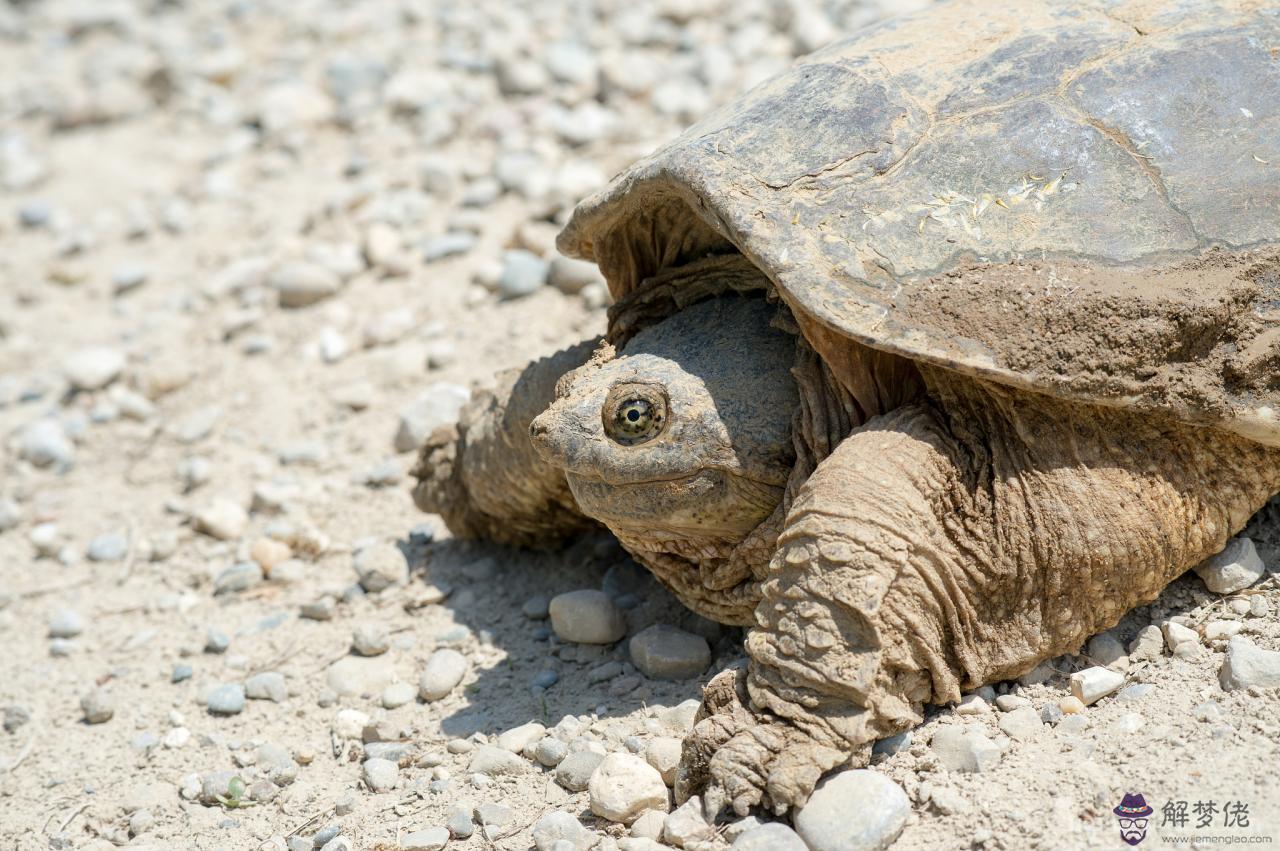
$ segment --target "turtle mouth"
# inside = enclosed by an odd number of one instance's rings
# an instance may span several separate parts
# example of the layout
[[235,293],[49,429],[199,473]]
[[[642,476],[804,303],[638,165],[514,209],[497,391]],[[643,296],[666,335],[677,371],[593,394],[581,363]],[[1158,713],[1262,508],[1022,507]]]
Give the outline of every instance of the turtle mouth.
[[742,539],[769,516],[782,498],[783,486],[755,481],[721,469],[703,469],[682,475],[625,482],[612,482],[596,475],[582,475],[567,470],[566,479],[577,503],[584,513],[615,530],[626,530],[642,536],[675,535],[688,540],[735,542]]

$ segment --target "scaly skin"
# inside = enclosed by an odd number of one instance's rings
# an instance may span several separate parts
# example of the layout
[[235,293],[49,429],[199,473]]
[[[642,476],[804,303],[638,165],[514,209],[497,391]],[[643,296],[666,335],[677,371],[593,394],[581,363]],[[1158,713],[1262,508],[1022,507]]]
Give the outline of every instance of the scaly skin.
[[529,423],[554,400],[556,385],[565,375],[588,361],[599,342],[597,337],[533,362],[522,370],[511,370],[499,376],[494,390],[480,392],[464,409],[457,425],[443,427],[431,435],[420,450],[418,463],[411,474],[419,480],[414,490],[415,502],[422,511],[440,514],[455,537],[480,538],[508,544],[538,548],[553,547],[593,524],[577,509],[562,470],[540,459],[529,439]]
[[702,792],[710,812],[729,804],[740,814],[759,804],[780,813],[805,801],[822,773],[842,763],[865,763],[870,742],[920,723],[923,704],[958,701],[962,690],[1017,676],[1047,658],[1077,650],[1088,637],[1114,625],[1127,610],[1153,599],[1173,578],[1217,551],[1280,486],[1280,452],[1220,431],[1196,428],[1131,411],[1068,403],[927,368],[928,397],[867,421],[821,463],[793,500],[747,642],[749,708],[721,700],[722,716],[700,722],[685,747],[680,797]]

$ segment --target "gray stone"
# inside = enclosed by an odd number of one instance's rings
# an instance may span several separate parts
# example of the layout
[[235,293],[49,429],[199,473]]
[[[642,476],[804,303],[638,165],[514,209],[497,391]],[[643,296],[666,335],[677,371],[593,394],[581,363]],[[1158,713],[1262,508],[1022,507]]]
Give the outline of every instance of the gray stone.
[[261,583],[264,578],[264,573],[262,568],[257,562],[250,561],[236,563],[222,571],[214,579],[214,591],[216,595],[242,592]]
[[119,533],[112,532],[99,535],[92,539],[86,551],[86,555],[89,560],[97,562],[112,562],[119,561],[127,555],[129,546],[126,536]]
[[14,704],[3,707],[3,728],[6,733],[12,734],[26,724],[30,722],[31,716],[29,711],[25,707]]
[[114,269],[111,276],[113,295],[123,295],[145,284],[148,279],[148,272],[145,267],[131,264],[120,266]]
[[393,441],[396,452],[408,452],[418,450],[427,437],[438,428],[456,422],[462,408],[470,398],[470,391],[464,386],[447,382],[435,382],[427,386],[419,397],[410,405],[401,411],[398,428]]
[[1211,592],[1222,594],[1231,594],[1249,587],[1265,574],[1266,569],[1251,539],[1241,536],[1229,540],[1223,551],[1196,566],[1194,570]]
[[1253,687],[1266,689],[1280,687],[1280,652],[1258,647],[1246,638],[1238,636],[1229,639],[1224,662],[1220,671],[1220,682],[1223,690],[1247,689]]
[[476,243],[477,237],[470,232],[452,231],[430,240],[422,244],[422,251],[425,262],[430,263],[453,256],[463,254],[471,250]]
[[796,831],[811,851],[878,851],[889,848],[901,833],[911,813],[910,801],[904,791],[893,781],[873,770],[857,769],[830,776],[819,783],[809,800],[794,816]]
[[645,760],[658,771],[667,787],[674,786],[678,767],[682,754],[682,740],[672,737],[658,736],[650,740],[645,749],[644,756]]
[[83,632],[83,623],[78,613],[71,609],[60,609],[50,618],[48,635],[53,638],[74,638]]
[[428,660],[419,680],[419,694],[424,701],[430,702],[441,699],[453,691],[465,676],[469,667],[468,659],[459,652],[450,648],[442,648],[435,651]]
[[226,652],[230,645],[231,640],[229,635],[224,631],[215,627],[209,627],[206,632],[206,640],[203,648],[204,652],[214,654],[220,654]]
[[342,286],[342,280],[335,272],[321,264],[307,261],[291,261],[278,266],[269,274],[268,285],[277,292],[280,306],[287,308],[299,308],[311,305],[335,295]]
[[586,589],[557,595],[550,601],[549,610],[552,627],[558,637],[566,641],[590,644],[610,644],[622,638],[626,631],[626,624],[621,612],[610,598],[602,591]]
[[102,688],[97,688],[82,697],[80,704],[86,722],[90,724],[97,724],[107,722],[113,717],[115,710],[115,700],[109,692]]
[[643,760],[630,754],[614,753],[606,756],[592,774],[588,783],[591,810],[598,816],[616,822],[630,824],[645,810],[669,810],[669,792],[658,771]]
[[522,605],[522,613],[527,617],[531,619],[538,620],[546,619],[549,615],[550,596],[540,594],[532,597],[525,601]]
[[981,732],[956,726],[948,726],[940,729],[935,733],[931,742],[931,746],[940,764],[947,770],[959,772],[978,772],[989,769],[999,761],[1002,751]]
[[711,660],[710,648],[704,638],[665,624],[656,624],[635,635],[629,642],[630,654],[633,662],[640,671],[650,678],[674,680],[686,679],[698,676],[705,671]]
[[503,298],[512,299],[531,295],[543,286],[549,273],[548,264],[532,252],[522,249],[515,249],[505,252],[503,259],[503,266],[498,282],[498,292]]
[[37,467],[54,467],[58,469],[64,469],[74,464],[75,448],[62,425],[54,419],[39,419],[30,424],[23,430],[19,444],[19,453],[27,461]]
[[1120,667],[1127,658],[1124,645],[1114,636],[1109,633],[1102,633],[1090,639],[1087,645],[1087,655],[1098,665],[1109,667]]
[[386,759],[372,758],[364,761],[362,768],[364,781],[370,790],[374,792],[384,792],[395,788],[398,783],[398,767],[396,763]]
[[179,683],[191,678],[194,673],[192,666],[184,663],[179,663],[174,666],[171,673],[171,683]]
[[547,669],[536,674],[531,685],[535,688],[544,690],[553,687],[559,680],[559,675],[555,670]]
[[288,689],[283,675],[278,672],[270,671],[253,675],[245,682],[245,693],[248,698],[266,700],[281,703],[288,699]]
[[94,391],[105,387],[117,379],[126,365],[126,356],[120,350],[108,347],[94,346],[78,350],[69,355],[63,363],[63,371],[68,381],[75,390],[84,391]]
[[521,773],[528,769],[528,763],[519,756],[505,749],[490,745],[482,745],[472,753],[468,765],[468,772],[494,776]]
[[211,714],[222,715],[234,715],[239,713],[244,709],[246,696],[244,686],[237,683],[219,685],[210,693],[207,699],[207,709]]
[[595,771],[604,760],[604,755],[590,751],[574,751],[565,756],[556,768],[555,779],[560,786],[572,792],[580,792],[587,789],[591,778]]
[[797,833],[789,827],[779,822],[773,822],[760,825],[739,835],[730,846],[733,851],[808,851],[808,847]]
[[386,627],[379,623],[361,623],[353,631],[352,650],[360,656],[377,656],[387,652],[390,646],[390,638]]
[[913,740],[913,732],[909,730],[901,733],[878,740],[873,746],[873,753],[889,756],[909,748]]
[[326,595],[315,601],[302,604],[299,611],[301,617],[312,620],[325,621],[332,619],[336,606],[336,600],[331,596]]
[[595,263],[561,256],[557,256],[551,261],[548,274],[548,283],[558,290],[566,294],[579,294],[587,287],[593,284],[603,283],[604,279]]
[[360,586],[367,592],[374,593],[395,585],[402,584],[408,580],[409,570],[407,560],[399,548],[391,544],[377,543],[357,551],[353,560],[353,565],[359,579]]

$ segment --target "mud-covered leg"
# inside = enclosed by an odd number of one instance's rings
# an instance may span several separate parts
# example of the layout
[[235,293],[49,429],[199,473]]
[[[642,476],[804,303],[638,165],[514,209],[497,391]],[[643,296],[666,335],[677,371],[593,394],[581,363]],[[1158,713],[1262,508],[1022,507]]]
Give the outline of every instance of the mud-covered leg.
[[[919,723],[923,703],[956,701],[964,689],[1018,675],[1043,659],[1075,650],[1091,635],[1115,624],[1125,611],[1154,598],[1170,580],[1220,548],[1280,486],[1280,454],[1227,434],[1085,405],[1070,404],[950,376],[930,381],[930,398],[868,421],[821,463],[792,504],[748,639],[751,723],[735,714],[732,735],[704,721],[686,744],[687,796],[704,782],[708,809],[729,803],[740,813],[759,803],[780,812],[805,800],[822,773],[842,763],[864,761],[870,742]],[[698,741],[703,724],[722,740],[711,745]],[[694,773],[690,756],[702,753],[705,768]]]
[[558,380],[589,360],[599,341],[592,339],[498,376],[496,389],[479,393],[463,410],[457,424],[436,430],[422,447],[413,474],[419,481],[414,489],[415,503],[424,511],[440,514],[456,537],[481,538],[521,546],[548,547],[593,524],[577,508],[562,471],[542,461],[529,439],[529,423],[553,401]]

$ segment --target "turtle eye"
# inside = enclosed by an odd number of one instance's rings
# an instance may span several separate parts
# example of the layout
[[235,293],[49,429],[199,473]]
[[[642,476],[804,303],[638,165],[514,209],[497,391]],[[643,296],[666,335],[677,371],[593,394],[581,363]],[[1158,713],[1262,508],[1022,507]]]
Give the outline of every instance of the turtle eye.
[[605,430],[610,438],[623,445],[635,445],[649,440],[661,433],[666,421],[666,401],[655,388],[644,386],[624,386],[616,388],[610,394],[602,413]]

